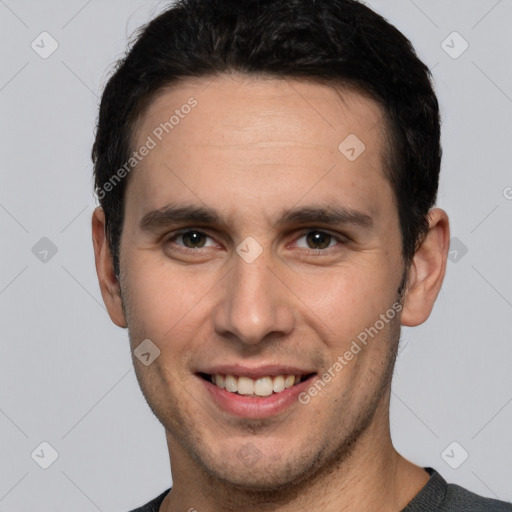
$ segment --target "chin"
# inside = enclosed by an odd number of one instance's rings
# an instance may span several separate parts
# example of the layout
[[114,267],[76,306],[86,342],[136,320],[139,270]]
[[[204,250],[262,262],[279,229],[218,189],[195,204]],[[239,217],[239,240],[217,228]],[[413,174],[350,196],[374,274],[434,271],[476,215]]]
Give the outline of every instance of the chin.
[[[218,445],[204,457],[197,457],[209,478],[223,483],[228,486],[247,492],[261,494],[280,492],[306,480],[318,458],[318,454],[306,453],[304,449],[289,447],[279,449],[269,444],[265,449],[264,445],[249,441],[241,444],[239,449],[233,442],[230,448],[219,450]],[[296,457],[296,453],[302,453],[300,460]],[[220,450],[222,455],[217,454]]]
[[277,492],[289,487],[292,483],[296,483],[300,475],[297,474],[297,467],[292,474],[290,468],[277,468],[273,471],[269,471],[264,463],[254,467],[248,468],[242,464],[234,465],[228,469],[224,468],[215,468],[210,472],[210,476],[216,480],[224,482],[224,484],[242,491],[260,493]]

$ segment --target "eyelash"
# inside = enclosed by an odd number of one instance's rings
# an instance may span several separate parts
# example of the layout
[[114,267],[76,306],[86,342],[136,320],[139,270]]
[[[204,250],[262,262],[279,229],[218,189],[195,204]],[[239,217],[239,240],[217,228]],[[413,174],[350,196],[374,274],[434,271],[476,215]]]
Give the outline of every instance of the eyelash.
[[[320,233],[331,237],[332,239],[330,242],[334,241],[342,245],[347,245],[348,239],[342,235],[337,235],[321,229],[315,228],[309,228],[300,232],[298,237],[295,241],[299,240],[311,233]],[[188,233],[196,233],[204,236],[212,240],[214,239],[206,233],[197,229],[188,229],[184,230],[181,230],[172,234],[166,238],[165,243],[174,243],[176,239]],[[315,254],[322,253],[327,254],[336,249],[336,245],[330,246],[324,249],[300,248],[302,250],[310,251]],[[181,250],[198,252],[202,247],[194,249],[178,245]]]

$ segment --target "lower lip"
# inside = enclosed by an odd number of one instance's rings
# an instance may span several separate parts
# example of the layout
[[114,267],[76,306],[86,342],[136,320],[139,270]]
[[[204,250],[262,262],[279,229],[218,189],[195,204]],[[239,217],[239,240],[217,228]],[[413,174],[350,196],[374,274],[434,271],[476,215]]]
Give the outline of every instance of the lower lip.
[[266,418],[281,413],[293,404],[298,402],[298,395],[310,386],[316,376],[312,376],[296,385],[286,389],[281,392],[270,395],[266,397],[249,397],[230,392],[220,388],[214,384],[198,376],[217,405],[224,411],[236,416],[251,419],[255,419]]

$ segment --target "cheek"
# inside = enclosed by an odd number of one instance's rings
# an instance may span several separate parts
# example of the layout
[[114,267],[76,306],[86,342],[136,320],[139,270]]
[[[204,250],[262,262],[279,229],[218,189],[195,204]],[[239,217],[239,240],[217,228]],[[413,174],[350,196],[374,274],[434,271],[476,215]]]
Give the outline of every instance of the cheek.
[[126,259],[126,273],[129,277],[123,287],[123,291],[130,309],[128,322],[134,345],[140,339],[150,338],[165,352],[166,345],[171,344],[174,352],[180,349],[180,343],[190,349],[196,342],[192,334],[200,330],[201,322],[209,318],[207,311],[210,292],[215,289],[216,277],[207,272],[191,274],[188,270],[172,270],[149,253],[145,255],[137,254]]
[[317,328],[325,332],[330,345],[342,348],[366,328],[372,326],[392,305],[396,299],[396,277],[385,271],[385,267],[380,261],[379,270],[369,264],[336,269],[310,276],[303,276],[299,279],[295,278],[292,288],[300,300],[303,318],[309,318],[311,323],[315,323]]

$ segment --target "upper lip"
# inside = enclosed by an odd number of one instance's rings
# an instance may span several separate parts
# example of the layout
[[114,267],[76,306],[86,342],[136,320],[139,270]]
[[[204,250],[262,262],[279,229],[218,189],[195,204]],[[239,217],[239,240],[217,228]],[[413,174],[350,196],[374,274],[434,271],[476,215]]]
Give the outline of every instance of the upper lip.
[[254,379],[267,376],[288,375],[305,375],[315,373],[314,370],[308,370],[294,366],[273,364],[267,365],[254,366],[250,367],[237,364],[231,365],[221,365],[204,368],[198,370],[197,373],[203,373],[211,375],[220,374],[226,375],[243,376],[249,377]]

